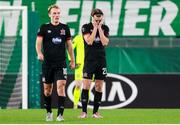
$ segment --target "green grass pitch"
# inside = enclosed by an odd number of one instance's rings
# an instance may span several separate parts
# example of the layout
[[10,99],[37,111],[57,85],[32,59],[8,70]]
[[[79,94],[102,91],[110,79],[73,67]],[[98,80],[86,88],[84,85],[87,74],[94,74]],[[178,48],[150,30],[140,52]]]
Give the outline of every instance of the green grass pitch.
[[64,113],[64,117],[65,121],[61,122],[57,122],[56,120],[56,116],[57,110],[53,109],[54,117],[54,121],[50,122],[46,122],[45,119],[45,115],[46,111],[43,109],[30,109],[26,110],[16,109],[0,109],[0,124],[53,124],[57,124],[61,123],[66,124],[180,124],[180,109],[122,109],[104,110],[100,110],[100,111],[104,118],[102,119],[94,119],[90,116],[92,116],[92,110],[88,110],[88,118],[84,119],[79,119],[77,116],[80,114],[81,110],[79,109],[73,110],[75,109],[65,109]]

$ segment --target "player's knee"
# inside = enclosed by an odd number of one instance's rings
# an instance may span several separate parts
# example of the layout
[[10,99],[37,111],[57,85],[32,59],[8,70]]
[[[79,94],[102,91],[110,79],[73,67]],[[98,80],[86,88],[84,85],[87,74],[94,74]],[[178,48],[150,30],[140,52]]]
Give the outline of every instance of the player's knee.
[[90,88],[90,84],[83,84],[83,89],[89,90]]
[[80,80],[76,80],[75,83],[75,87],[78,89],[82,88],[81,87],[82,81]]
[[95,90],[99,92],[102,92],[102,88],[103,86],[102,82],[97,82],[95,85]]
[[80,86],[76,86],[75,85],[76,89],[80,89]]
[[65,82],[61,82],[58,86],[58,89],[60,89],[64,87],[65,87],[66,83]]
[[75,85],[76,89],[80,89],[81,87],[81,85],[79,84],[77,84]]
[[58,84],[57,87],[57,92],[58,96],[65,96],[65,88],[66,82],[62,82]]
[[61,91],[61,90],[65,89],[66,81],[59,81],[57,85],[57,91]]
[[52,93],[52,91],[47,89],[44,90],[44,95],[46,96],[50,96]]
[[91,81],[92,80],[83,80],[83,89],[89,90],[90,89]]
[[50,96],[52,93],[52,86],[50,85],[44,85],[44,95],[46,96]]
[[57,83],[58,86],[65,86],[66,82],[66,80],[58,80]]
[[102,87],[99,85],[95,85],[95,90],[99,92],[102,92]]

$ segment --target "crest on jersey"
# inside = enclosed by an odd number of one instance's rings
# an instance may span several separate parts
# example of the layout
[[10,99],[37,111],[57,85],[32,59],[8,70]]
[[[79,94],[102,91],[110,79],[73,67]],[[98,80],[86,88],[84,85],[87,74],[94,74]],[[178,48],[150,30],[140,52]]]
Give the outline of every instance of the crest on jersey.
[[65,30],[62,28],[60,31],[60,35],[65,35]]
[[47,30],[48,33],[51,33],[51,30]]
[[45,77],[42,77],[42,82],[46,82]]

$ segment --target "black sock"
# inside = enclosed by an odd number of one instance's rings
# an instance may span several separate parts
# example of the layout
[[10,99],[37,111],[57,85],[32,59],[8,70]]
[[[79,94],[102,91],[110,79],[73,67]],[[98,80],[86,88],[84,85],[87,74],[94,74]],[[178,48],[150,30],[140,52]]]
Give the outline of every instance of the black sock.
[[89,90],[87,90],[83,89],[82,92],[81,97],[82,107],[82,111],[87,113],[87,108],[88,98],[88,94]]
[[65,98],[67,97],[63,96],[58,96],[58,111],[57,115],[58,117],[60,113],[61,116],[63,116],[64,108]]
[[102,93],[103,92],[99,92],[95,91],[94,102],[93,114],[97,112],[98,112],[99,107],[101,103]]
[[44,107],[46,108],[47,112],[51,112],[50,113],[52,112],[51,105],[51,96],[45,96],[44,94]]

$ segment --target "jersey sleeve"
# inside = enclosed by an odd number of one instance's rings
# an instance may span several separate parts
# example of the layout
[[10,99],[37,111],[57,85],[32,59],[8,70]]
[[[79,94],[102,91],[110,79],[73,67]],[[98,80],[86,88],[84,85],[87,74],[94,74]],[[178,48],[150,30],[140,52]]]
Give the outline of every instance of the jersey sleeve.
[[105,25],[104,30],[104,35],[107,37],[109,37],[109,27]]
[[70,40],[71,38],[70,28],[67,26],[66,33],[66,40]]
[[38,29],[37,36],[43,37],[45,33],[45,30],[44,25],[40,25],[42,26]]
[[88,33],[92,33],[90,31],[90,29],[86,23],[84,26],[83,24],[81,31],[82,29],[82,34],[84,35]]

